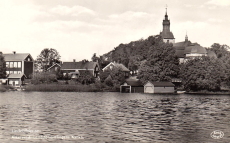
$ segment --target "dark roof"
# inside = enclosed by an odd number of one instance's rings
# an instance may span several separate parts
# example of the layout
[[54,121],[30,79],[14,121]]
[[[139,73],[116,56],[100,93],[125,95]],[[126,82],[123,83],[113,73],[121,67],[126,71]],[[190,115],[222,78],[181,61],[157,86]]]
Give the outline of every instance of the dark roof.
[[[83,70],[82,68],[82,70],[78,70],[79,74],[81,75],[87,72],[85,71],[87,70]],[[93,70],[89,70],[89,72],[92,76],[93,74]]]
[[184,53],[185,54],[195,53],[202,54],[207,54],[207,52],[205,48],[200,46],[201,45],[195,44],[193,45],[189,45],[189,46],[185,48]]
[[86,62],[88,61],[84,62],[80,61],[82,62],[63,62],[61,69],[94,69],[97,64],[98,66],[98,63],[96,62]]
[[132,86],[135,87],[143,86],[143,85],[139,79],[126,79],[126,82],[127,84]]
[[9,54],[3,54],[3,55],[5,59],[5,61],[21,61],[26,59],[26,57],[27,57],[31,54],[27,53],[14,53],[16,54],[11,53]]
[[168,39],[175,39],[173,33],[170,31],[162,31],[164,32],[160,32],[160,35],[163,37],[161,38]]
[[175,85],[171,82],[152,82],[148,81],[154,85],[154,87],[174,87]]

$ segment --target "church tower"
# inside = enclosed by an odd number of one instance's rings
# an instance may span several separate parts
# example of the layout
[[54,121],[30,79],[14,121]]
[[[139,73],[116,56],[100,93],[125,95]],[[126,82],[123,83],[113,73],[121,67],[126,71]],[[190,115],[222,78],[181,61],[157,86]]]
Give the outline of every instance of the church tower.
[[163,30],[164,31],[160,32],[160,34],[162,37],[164,42],[173,43],[175,43],[175,39],[173,34],[170,30],[170,20],[168,19],[167,10],[167,6],[166,8],[166,12],[165,17],[162,24],[163,24]]

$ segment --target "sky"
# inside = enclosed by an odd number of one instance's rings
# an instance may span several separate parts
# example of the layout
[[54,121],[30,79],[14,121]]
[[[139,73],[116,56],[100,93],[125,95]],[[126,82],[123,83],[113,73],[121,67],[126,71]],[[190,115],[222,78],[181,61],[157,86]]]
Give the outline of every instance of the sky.
[[124,44],[133,41],[148,37],[152,35],[157,35],[163,29],[162,25],[162,21],[164,17],[167,5],[167,12],[171,23],[170,30],[173,32],[176,42],[180,42],[184,40],[187,31],[188,38],[192,42],[196,42],[205,47],[209,47],[214,43],[226,44],[230,46],[230,19],[228,15],[230,12],[230,0],[141,0],[0,0],[0,50],[4,53],[10,53],[15,50],[18,53],[30,53],[35,60],[44,48],[54,48],[59,52],[62,61],[71,61],[75,59],[79,61],[86,59],[90,60],[93,54],[102,55],[112,50],[120,44]]

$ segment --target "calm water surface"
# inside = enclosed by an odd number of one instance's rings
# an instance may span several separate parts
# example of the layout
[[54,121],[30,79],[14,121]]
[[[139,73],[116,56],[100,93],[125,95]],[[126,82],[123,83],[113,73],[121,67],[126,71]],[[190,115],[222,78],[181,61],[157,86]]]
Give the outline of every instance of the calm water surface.
[[[217,142],[230,143],[230,96],[208,95],[163,95],[112,93],[73,93],[54,92],[50,93],[42,92],[7,92],[5,93],[0,93],[0,143],[17,142],[76,142],[83,143],[100,142],[111,142],[115,143],[124,142],[139,142],[162,143],[172,142],[173,143],[212,143]],[[214,139],[209,135],[215,130],[220,130],[225,133],[223,139]]]

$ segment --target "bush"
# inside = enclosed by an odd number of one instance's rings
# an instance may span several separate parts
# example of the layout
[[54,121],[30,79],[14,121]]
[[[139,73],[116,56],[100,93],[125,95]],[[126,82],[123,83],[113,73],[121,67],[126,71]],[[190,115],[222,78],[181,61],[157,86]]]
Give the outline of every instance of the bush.
[[31,81],[32,84],[36,84],[47,83],[57,82],[57,79],[55,74],[46,72],[41,72],[43,73],[37,73],[32,76],[33,77]]

